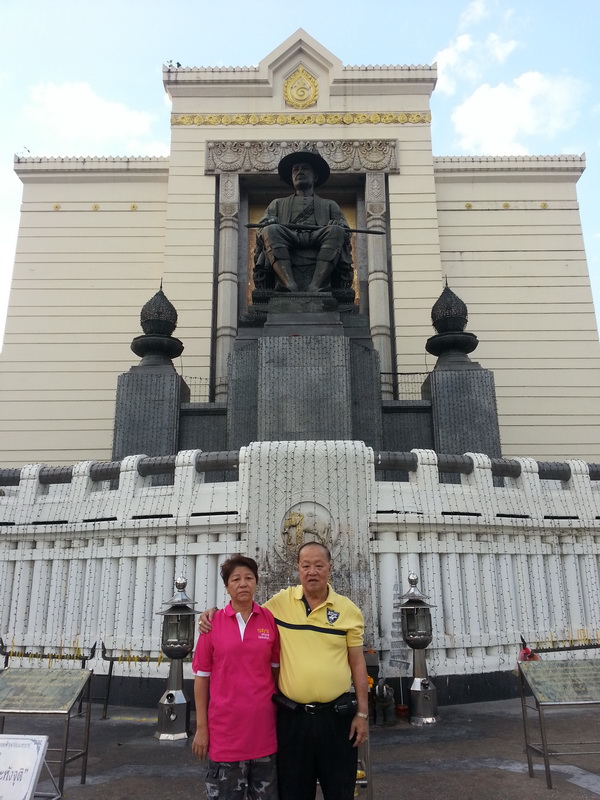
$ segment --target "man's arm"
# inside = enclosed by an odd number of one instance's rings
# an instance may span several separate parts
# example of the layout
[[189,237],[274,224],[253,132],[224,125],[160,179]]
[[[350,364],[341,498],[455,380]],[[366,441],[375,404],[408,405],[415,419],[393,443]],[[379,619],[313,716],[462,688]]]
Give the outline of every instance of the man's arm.
[[[362,646],[348,647],[348,660],[350,667],[358,706],[357,715],[353,718],[350,730],[350,740],[356,735],[354,747],[356,747],[367,739],[368,733],[368,685],[367,670]],[[364,717],[358,716],[358,714],[367,715]]]
[[209,737],[207,717],[210,678],[196,675],[194,682],[194,694],[196,713],[196,731],[192,745],[192,751],[201,761],[208,756]]
[[212,630],[212,620],[214,616],[218,609],[216,606],[212,608],[204,611],[200,614],[198,622],[198,628],[199,632],[203,634],[208,633]]

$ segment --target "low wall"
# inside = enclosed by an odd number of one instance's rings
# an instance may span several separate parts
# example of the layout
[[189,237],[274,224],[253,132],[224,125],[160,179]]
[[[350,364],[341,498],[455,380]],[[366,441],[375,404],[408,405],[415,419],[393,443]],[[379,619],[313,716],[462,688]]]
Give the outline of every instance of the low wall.
[[186,574],[189,592],[200,609],[225,602],[218,566],[230,554],[242,551],[259,559],[263,595],[292,580],[295,549],[300,542],[318,537],[334,550],[334,587],[350,595],[365,611],[368,645],[378,653],[382,670],[392,678],[410,671],[400,632],[398,598],[406,589],[409,570],[419,575],[419,587],[431,597],[434,632],[427,656],[432,675],[488,674],[513,668],[521,634],[532,646],[600,641],[600,482],[590,479],[590,466],[576,460],[551,471],[563,479],[540,480],[540,465],[530,459],[515,459],[501,466],[503,486],[497,486],[498,462],[476,453],[457,459],[460,483],[446,483],[434,451],[418,450],[396,459],[396,468],[408,471],[409,481],[377,481],[376,468],[391,468],[361,442],[263,442],[239,451],[239,480],[205,484],[199,451],[181,451],[172,462],[173,484],[157,486],[153,474],[139,475],[146,457],[136,455],[111,466],[119,480],[92,480],[104,471],[90,461],[74,465],[64,483],[48,483],[48,467],[26,466],[15,480],[6,480],[0,500],[0,636],[17,663],[46,664],[48,656],[77,656],[98,643],[97,655],[90,665],[99,673],[108,671],[99,643],[117,658],[116,675],[166,676],[166,661],[160,656],[160,611],[172,595],[175,577]]

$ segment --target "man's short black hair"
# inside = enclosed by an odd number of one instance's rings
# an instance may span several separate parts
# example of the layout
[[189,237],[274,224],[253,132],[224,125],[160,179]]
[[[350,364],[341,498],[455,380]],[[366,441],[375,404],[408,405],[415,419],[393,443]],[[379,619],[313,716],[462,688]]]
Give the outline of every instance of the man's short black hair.
[[317,546],[322,548],[326,552],[329,563],[332,561],[331,553],[328,547],[322,543],[317,541],[309,541],[302,544],[298,550],[297,555],[297,560],[299,563],[301,553],[303,549],[309,546]]

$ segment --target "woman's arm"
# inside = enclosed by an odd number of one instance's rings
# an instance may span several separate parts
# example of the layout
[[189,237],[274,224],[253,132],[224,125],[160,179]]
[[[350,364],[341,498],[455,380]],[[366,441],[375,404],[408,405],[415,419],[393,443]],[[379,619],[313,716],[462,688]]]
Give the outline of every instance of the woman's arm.
[[206,759],[208,755],[209,739],[208,722],[207,718],[210,677],[196,676],[194,682],[194,694],[196,713],[196,733],[193,740],[192,747],[192,752],[201,760]]

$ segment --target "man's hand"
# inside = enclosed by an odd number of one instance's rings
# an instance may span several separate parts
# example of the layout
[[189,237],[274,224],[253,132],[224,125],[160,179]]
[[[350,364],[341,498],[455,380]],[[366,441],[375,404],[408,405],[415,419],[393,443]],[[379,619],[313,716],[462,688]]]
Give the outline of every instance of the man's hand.
[[349,737],[351,741],[356,734],[356,737],[353,744],[353,747],[357,747],[367,739],[368,735],[368,720],[358,716],[354,716],[351,725]]
[[201,613],[198,623],[198,629],[200,633],[209,633],[212,629],[212,620],[215,614],[218,609],[215,607]]
[[209,740],[208,729],[197,727],[196,733],[193,740],[192,747],[192,752],[201,760],[207,759]]

